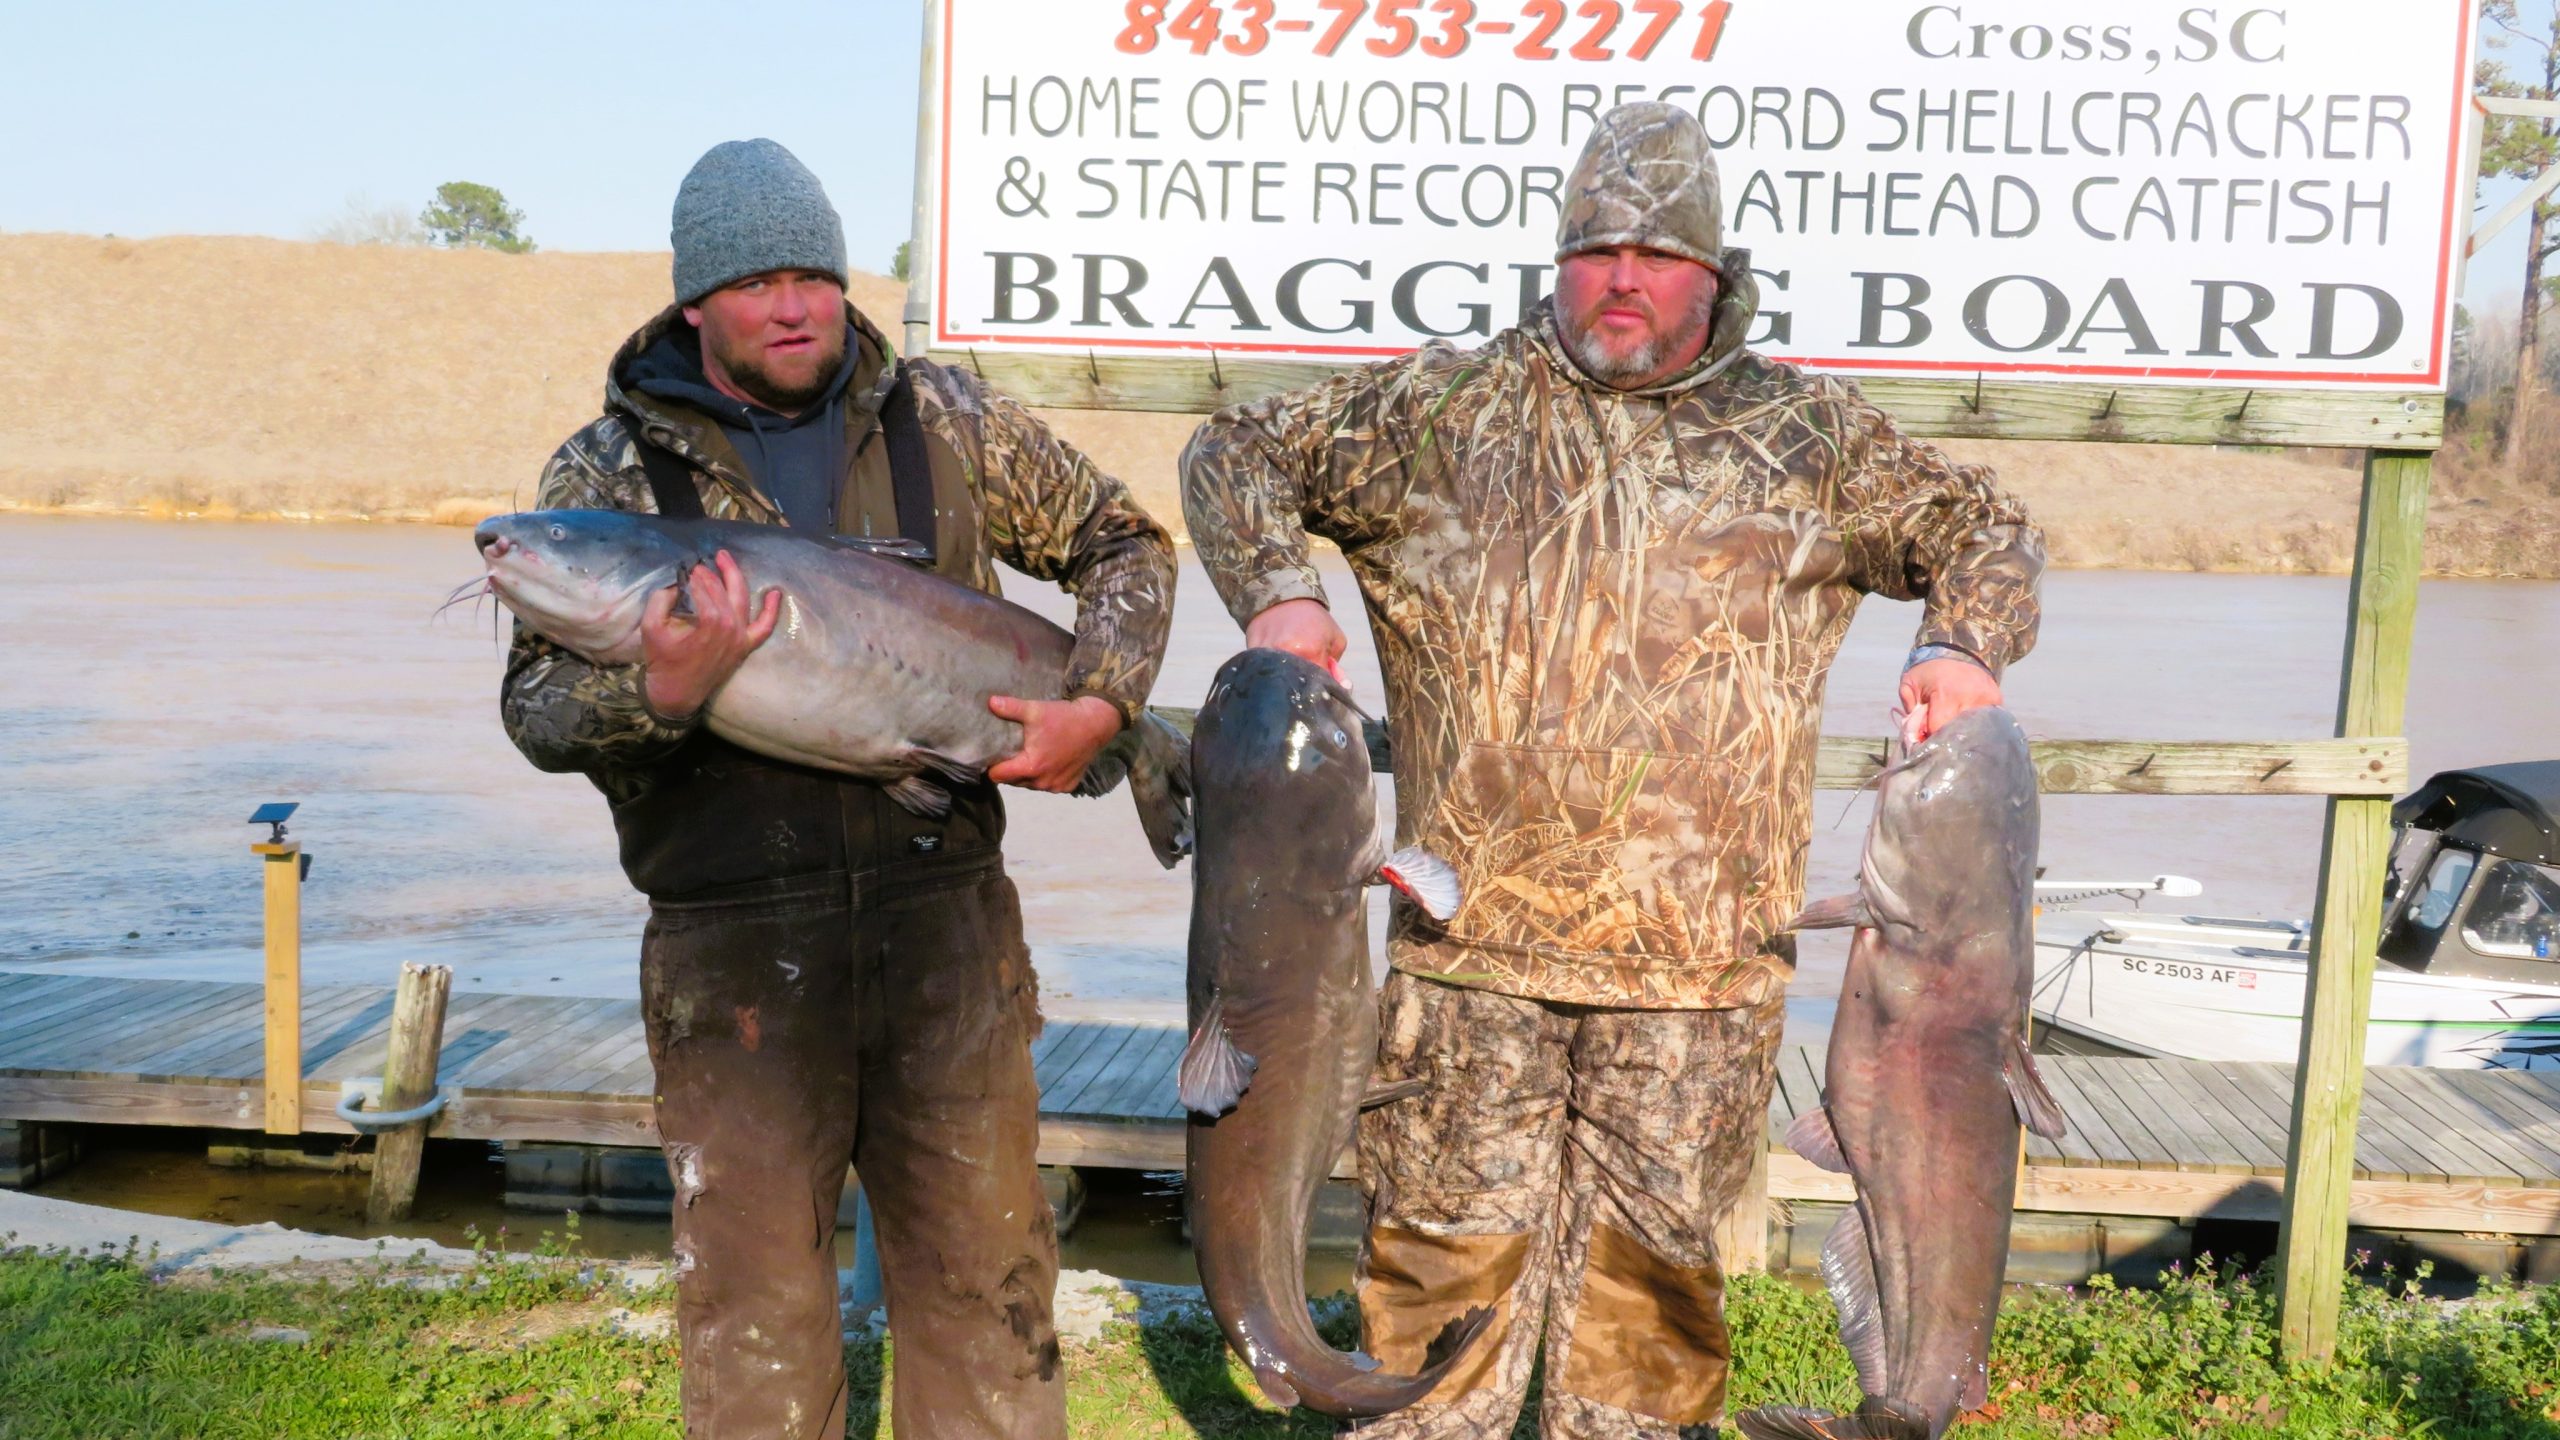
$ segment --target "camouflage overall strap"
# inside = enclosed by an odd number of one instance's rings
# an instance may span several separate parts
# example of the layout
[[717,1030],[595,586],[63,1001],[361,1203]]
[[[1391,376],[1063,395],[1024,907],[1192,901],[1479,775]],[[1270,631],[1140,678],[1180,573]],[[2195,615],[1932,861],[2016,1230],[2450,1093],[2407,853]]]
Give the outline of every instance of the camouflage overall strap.
[[705,512],[693,479],[693,468],[674,452],[639,436],[634,436],[634,445],[645,471],[658,514],[667,519],[687,520],[704,518]]

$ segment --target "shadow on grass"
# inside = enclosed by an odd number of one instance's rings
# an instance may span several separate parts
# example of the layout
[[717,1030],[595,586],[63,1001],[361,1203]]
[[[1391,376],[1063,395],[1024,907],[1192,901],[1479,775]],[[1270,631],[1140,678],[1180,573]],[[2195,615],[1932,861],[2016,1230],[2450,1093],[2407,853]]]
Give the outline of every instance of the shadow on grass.
[[864,1332],[845,1347],[848,1392],[848,1410],[845,1434],[851,1440],[868,1440],[886,1434],[887,1402],[887,1350],[884,1330],[874,1329]]

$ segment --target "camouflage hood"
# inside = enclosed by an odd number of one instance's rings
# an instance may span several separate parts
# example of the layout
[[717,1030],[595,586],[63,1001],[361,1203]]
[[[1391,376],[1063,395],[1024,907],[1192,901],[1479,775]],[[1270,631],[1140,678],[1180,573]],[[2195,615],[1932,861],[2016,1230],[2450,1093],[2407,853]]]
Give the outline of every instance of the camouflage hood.
[[1556,260],[1589,250],[1628,245],[1645,246],[1721,269],[1723,263],[1721,185],[1718,164],[1700,122],[1689,112],[1662,102],[1642,102],[1617,107],[1604,116],[1587,143],[1562,194],[1568,197],[1560,217]]

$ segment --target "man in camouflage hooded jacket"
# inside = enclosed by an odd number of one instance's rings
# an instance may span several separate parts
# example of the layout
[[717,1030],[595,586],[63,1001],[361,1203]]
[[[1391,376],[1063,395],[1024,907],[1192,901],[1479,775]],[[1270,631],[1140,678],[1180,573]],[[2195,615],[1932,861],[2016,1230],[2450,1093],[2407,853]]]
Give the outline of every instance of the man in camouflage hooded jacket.
[[[913,814],[876,784],[765,759],[709,734],[700,707],[773,625],[726,563],[691,574],[692,619],[672,616],[672,590],[652,606],[640,665],[597,666],[518,627],[501,696],[507,733],[540,769],[586,772],[611,803],[626,873],[651,900],[639,969],[659,1128],[675,1182],[674,1241],[685,1433],[696,1440],[842,1437],[848,1412],[833,1234],[849,1158],[873,1210],[897,1365],[892,1426],[907,1440],[1065,1440],[1064,1386],[1051,1308],[1058,1263],[1052,1216],[1037,1176],[1036,993],[1015,890],[1002,865],[1003,808],[991,783],[955,783],[947,816]],[[1169,539],[1120,486],[1023,408],[966,373],[905,359],[845,300],[842,228],[813,175],[771,140],[718,145],[688,174],[674,210],[676,303],[641,328],[609,363],[603,415],[566,440],[543,471],[536,505],[655,512],[696,507],[713,517],[920,544],[946,579],[994,592],[998,560],[1078,595],[1076,639],[1061,695],[990,702],[1025,725],[1024,751],[990,769],[988,779],[1061,790],[1144,702],[1162,655],[1174,578]],[[911,465],[888,430],[911,423]]]
[[1547,1435],[1685,1435],[1722,1422],[1728,1345],[1711,1227],[1735,1199],[1762,1133],[1794,949],[1782,930],[1801,903],[1823,679],[1862,594],[1927,601],[1903,694],[1916,730],[1999,697],[1998,672],[2033,643],[2042,539],[1990,476],[1905,437],[1851,386],[1746,351],[1756,295],[1744,252],[1724,250],[1715,163],[1695,118],[1669,105],[1637,104],[1604,117],[1564,194],[1557,294],[1480,349],[1438,346],[1216,415],[1183,455],[1184,509],[1203,564],[1252,642],[1329,660],[1343,644],[1306,556],[1309,532],[1341,545],[1365,599],[1386,676],[1401,842],[1432,847],[1462,872],[1466,903],[1445,927],[1400,902],[1393,916],[1377,1078],[1424,1088],[1363,1117],[1359,1152],[1373,1207],[1359,1289],[1367,1347],[1388,1369],[1414,1370],[1444,1325],[1480,1304],[1496,1307],[1494,1332],[1427,1402],[1373,1427],[1390,1436],[1507,1435],[1543,1340]]

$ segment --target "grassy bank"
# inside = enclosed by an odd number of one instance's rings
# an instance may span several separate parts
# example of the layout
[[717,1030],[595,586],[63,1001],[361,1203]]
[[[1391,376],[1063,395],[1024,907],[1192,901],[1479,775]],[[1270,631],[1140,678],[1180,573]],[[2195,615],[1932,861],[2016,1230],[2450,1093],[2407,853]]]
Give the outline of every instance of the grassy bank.
[[[155,1282],[133,1255],[44,1256],[0,1255],[0,1437],[16,1440],[128,1437],[637,1437],[675,1434],[678,1370],[665,1286],[634,1293],[565,1261],[488,1263],[457,1284],[421,1288],[392,1274],[325,1280],[237,1275]],[[2207,1268],[2166,1277],[2158,1290],[2035,1294],[2006,1306],[1993,1362],[1993,1403],[1962,1430],[1979,1437],[2278,1436],[2428,1437],[2432,1440],[2560,1440],[2560,1290],[2492,1290],[2460,1306],[2425,1298],[2406,1276],[2351,1281],[2337,1369],[2290,1375],[2273,1359],[2271,1287]],[[1100,1440],[1173,1435],[1323,1437],[1330,1424],[1263,1405],[1206,1320],[1180,1314],[1148,1324],[1112,1323],[1098,1342],[1069,1344],[1071,1433]],[[1738,1406],[1782,1399],[1844,1404],[1855,1394],[1826,1300],[1774,1279],[1747,1277],[1732,1295]],[[887,1435],[881,1397],[895,1354],[876,1337],[852,1345],[856,1437]],[[1348,1307],[1334,1304],[1327,1328],[1338,1343],[1350,1342]]]

